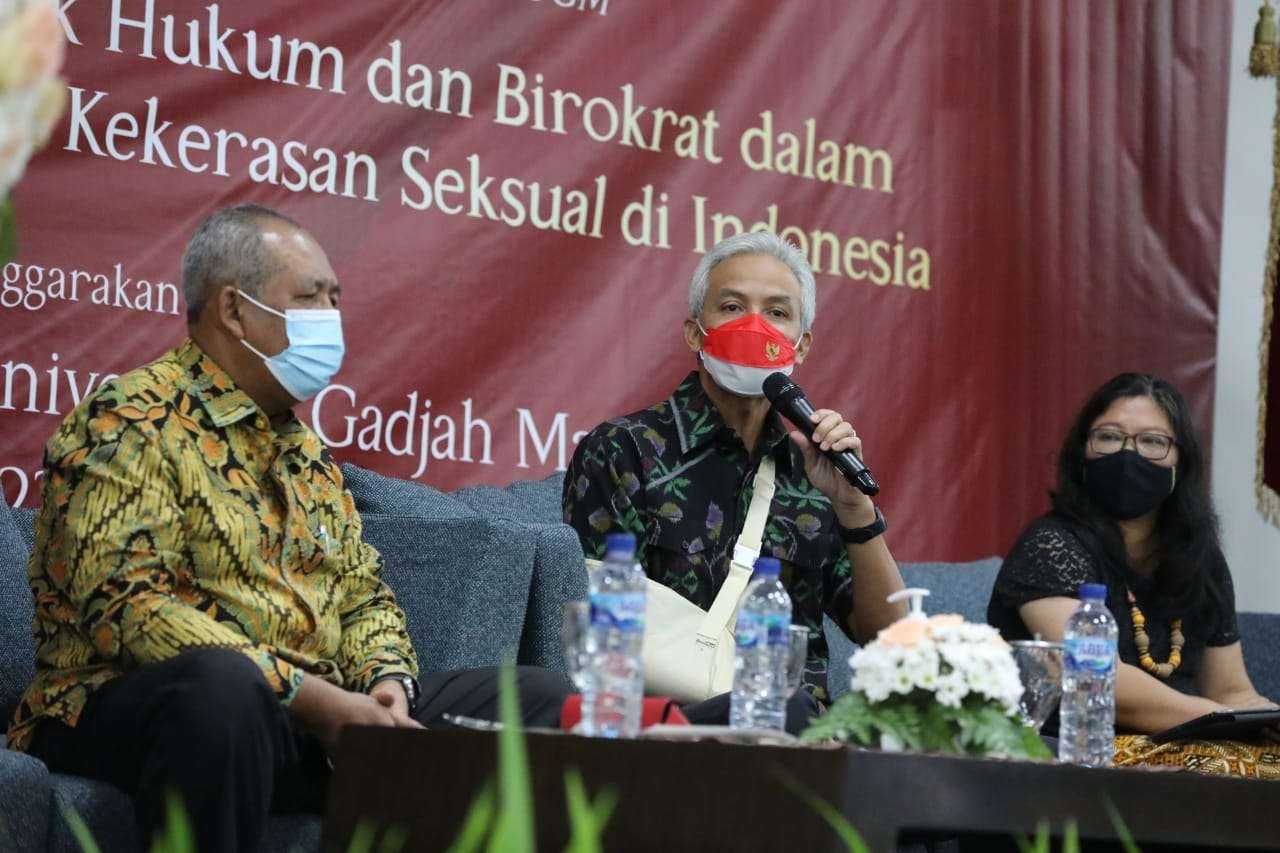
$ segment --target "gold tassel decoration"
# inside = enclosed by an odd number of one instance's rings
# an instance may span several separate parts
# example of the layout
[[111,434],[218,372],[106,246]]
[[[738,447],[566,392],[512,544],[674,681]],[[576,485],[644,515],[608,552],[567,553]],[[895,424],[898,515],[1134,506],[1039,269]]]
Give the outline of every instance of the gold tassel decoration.
[[1280,493],[1264,479],[1270,357],[1271,347],[1280,345],[1272,336],[1276,307],[1277,275],[1280,270],[1280,79],[1277,79],[1277,108],[1274,121],[1272,162],[1273,168],[1273,184],[1269,203],[1270,225],[1263,279],[1263,292],[1264,302],[1262,335],[1259,348],[1258,417],[1257,427],[1258,443],[1254,486],[1260,512],[1273,526],[1280,527]]
[[1271,0],[1264,0],[1264,4],[1259,9],[1259,18],[1254,31],[1254,42],[1250,51],[1248,73],[1254,77],[1277,77],[1277,70],[1280,63],[1277,58],[1277,27],[1274,8],[1271,4]]

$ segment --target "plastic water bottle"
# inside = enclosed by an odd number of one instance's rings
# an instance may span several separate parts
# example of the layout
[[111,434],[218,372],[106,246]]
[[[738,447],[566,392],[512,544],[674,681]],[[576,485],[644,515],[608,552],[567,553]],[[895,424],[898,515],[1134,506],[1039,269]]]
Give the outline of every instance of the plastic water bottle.
[[792,617],[792,603],[779,578],[780,562],[772,558],[759,558],[755,563],[753,577],[740,608],[735,633],[735,668],[730,710],[730,725],[734,728],[758,728],[784,731],[788,693],[786,673],[788,653],[788,630]]
[[602,564],[591,576],[589,582],[590,618],[595,650],[588,680],[590,685],[583,702],[583,729],[586,734],[605,737],[634,737],[639,733],[643,698],[643,672],[642,655],[645,603],[645,574],[635,560],[635,538],[630,534],[609,534],[606,540],[606,554]]
[[1063,684],[1060,715],[1059,756],[1061,761],[1088,766],[1111,766],[1114,757],[1115,691],[1118,628],[1114,618],[1105,605],[1106,586],[1101,584],[1084,584],[1080,590],[1080,604],[1068,620],[1064,634]]

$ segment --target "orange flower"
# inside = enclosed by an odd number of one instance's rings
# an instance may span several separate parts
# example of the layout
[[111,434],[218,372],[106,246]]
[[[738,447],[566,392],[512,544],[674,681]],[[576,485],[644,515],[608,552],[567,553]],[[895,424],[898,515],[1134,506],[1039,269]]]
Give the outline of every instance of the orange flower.
[[965,620],[963,616],[958,614],[937,614],[928,618],[928,623],[930,627],[944,628],[947,627],[955,627],[963,624]]
[[892,645],[908,647],[916,645],[925,635],[928,624],[925,620],[909,617],[901,619],[879,632],[877,640],[887,645]]
[[0,56],[4,61],[0,65],[0,91],[13,91],[53,77],[63,62],[65,51],[65,37],[52,4],[36,3],[29,6],[0,31]]

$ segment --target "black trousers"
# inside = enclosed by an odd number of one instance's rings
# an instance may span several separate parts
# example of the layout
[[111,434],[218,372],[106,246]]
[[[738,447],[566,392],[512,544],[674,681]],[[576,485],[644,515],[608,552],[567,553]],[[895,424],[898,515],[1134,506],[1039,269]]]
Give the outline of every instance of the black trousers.
[[[269,812],[321,812],[330,772],[320,741],[295,726],[256,665],[241,653],[224,648],[187,651],[167,661],[145,666],[113,680],[92,693],[75,728],[47,720],[38,727],[29,751],[54,771],[106,781],[133,794],[140,839],[146,847],[164,820],[166,794],[171,791],[182,797],[196,837],[196,849],[204,853],[258,850]],[[431,674],[422,679],[417,719],[426,724],[447,713],[486,719],[497,717],[497,668]],[[525,724],[557,727],[563,702],[570,691],[562,677],[545,670],[520,666],[517,677]]]

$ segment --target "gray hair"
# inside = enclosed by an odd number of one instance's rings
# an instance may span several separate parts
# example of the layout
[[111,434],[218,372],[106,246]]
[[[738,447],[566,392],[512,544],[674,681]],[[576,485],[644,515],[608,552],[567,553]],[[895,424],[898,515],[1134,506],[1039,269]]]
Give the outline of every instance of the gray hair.
[[210,297],[219,286],[232,285],[255,297],[260,296],[265,283],[281,269],[281,263],[276,252],[261,241],[261,228],[265,221],[276,220],[301,228],[294,220],[270,208],[256,204],[242,204],[216,210],[200,224],[188,242],[182,259],[182,284],[189,324],[197,321]]
[[690,317],[700,321],[712,271],[721,263],[735,256],[746,254],[762,254],[776,258],[790,269],[800,286],[800,317],[802,331],[810,331],[816,312],[816,287],[814,277],[807,259],[795,245],[769,232],[745,232],[725,239],[712,248],[701,260],[692,277],[689,293]]

